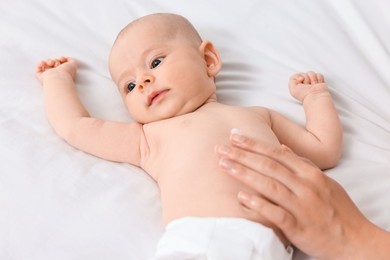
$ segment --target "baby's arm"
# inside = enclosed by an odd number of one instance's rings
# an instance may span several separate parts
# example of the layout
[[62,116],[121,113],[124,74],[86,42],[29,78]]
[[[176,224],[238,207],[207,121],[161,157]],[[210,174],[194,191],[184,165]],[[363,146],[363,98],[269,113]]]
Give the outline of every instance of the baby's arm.
[[341,155],[342,147],[342,127],[330,93],[322,75],[314,72],[294,74],[289,81],[289,87],[291,95],[298,100],[302,102],[306,116],[306,127],[304,128],[287,119],[278,113],[271,111],[271,118],[272,128],[280,142],[292,148],[298,154],[308,158],[322,169],[334,167],[337,163]]
[[122,162],[127,162],[136,165],[140,165],[140,154],[139,150],[142,127],[139,123],[123,123],[100,120],[90,116],[78,97],[75,85],[75,79],[77,68],[77,62],[72,58],[64,58],[42,61],[37,65],[37,75],[43,87],[45,107],[47,116],[49,121],[57,133],[69,143],[79,149],[105,159]]

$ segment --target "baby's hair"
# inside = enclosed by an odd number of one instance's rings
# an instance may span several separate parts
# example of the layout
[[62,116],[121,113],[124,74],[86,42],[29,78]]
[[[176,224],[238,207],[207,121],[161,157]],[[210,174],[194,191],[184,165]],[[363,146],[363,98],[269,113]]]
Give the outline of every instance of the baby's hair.
[[198,45],[202,42],[202,39],[198,32],[192,24],[184,17],[176,14],[168,13],[155,13],[153,14],[147,15],[139,18],[131,22],[120,31],[115,41],[119,39],[124,35],[134,26],[146,19],[155,18],[159,19],[155,26],[162,25],[170,29],[166,33],[167,39],[171,39],[178,35],[178,33],[182,34],[186,38],[192,42]]

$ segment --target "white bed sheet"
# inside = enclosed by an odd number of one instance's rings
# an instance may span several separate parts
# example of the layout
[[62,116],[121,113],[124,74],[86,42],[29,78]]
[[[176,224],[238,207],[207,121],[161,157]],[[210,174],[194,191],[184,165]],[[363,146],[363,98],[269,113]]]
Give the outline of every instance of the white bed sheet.
[[[163,229],[162,224],[158,189],[154,182],[139,169],[130,165],[108,162],[76,150],[57,137],[47,122],[44,114],[42,93],[34,72],[36,63],[43,58],[65,55],[77,58],[81,63],[78,75],[79,94],[93,115],[103,118],[130,121],[107,70],[107,55],[118,31],[132,19],[154,12],[174,12],[186,16],[198,29],[203,37],[212,41],[220,51],[224,65],[217,80],[220,102],[237,105],[261,105],[270,107],[299,122],[305,122],[302,107],[289,96],[286,82],[290,74],[300,71],[314,70],[324,73],[328,81],[344,126],[345,138],[343,155],[339,166],[327,172],[344,186],[363,213],[378,225],[390,231],[390,18],[386,13],[390,8],[390,2],[384,0],[282,1],[260,0],[227,1],[209,0],[186,1],[180,0],[117,1],[41,0],[32,1],[2,0],[0,6],[0,259],[8,260],[77,259],[128,259],[143,260],[151,256]],[[294,259],[310,259],[299,251]]]

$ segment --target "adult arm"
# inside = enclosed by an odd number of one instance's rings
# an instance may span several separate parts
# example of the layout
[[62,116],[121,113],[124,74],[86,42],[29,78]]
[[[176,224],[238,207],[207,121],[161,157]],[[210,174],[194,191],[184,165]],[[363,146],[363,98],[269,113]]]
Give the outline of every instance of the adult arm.
[[324,174],[308,160],[298,156],[285,146],[274,148],[267,147],[255,140],[251,140],[240,134],[232,134],[229,152],[217,145],[216,151],[220,158],[219,162],[222,169],[233,177],[254,189],[256,194],[240,192],[237,197],[244,206],[260,215],[268,221],[278,227],[293,244],[307,254],[318,259],[328,260],[343,259],[390,259],[390,233],[374,225],[361,213],[343,188],[336,182]]

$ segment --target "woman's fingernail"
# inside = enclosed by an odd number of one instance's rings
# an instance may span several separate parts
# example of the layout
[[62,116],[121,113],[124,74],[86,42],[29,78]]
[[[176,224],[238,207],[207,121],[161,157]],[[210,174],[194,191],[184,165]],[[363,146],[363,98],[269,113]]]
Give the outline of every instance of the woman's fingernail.
[[241,145],[241,143],[245,142],[246,138],[246,137],[243,136],[240,129],[234,128],[231,131],[231,140],[236,143],[240,143]]
[[220,166],[231,173],[232,174],[237,174],[238,172],[235,167],[233,163],[229,160],[225,159],[221,159],[219,162]]
[[231,148],[225,145],[219,145],[217,148],[217,153],[222,154],[220,155],[225,155],[229,154],[229,153],[231,150]]

